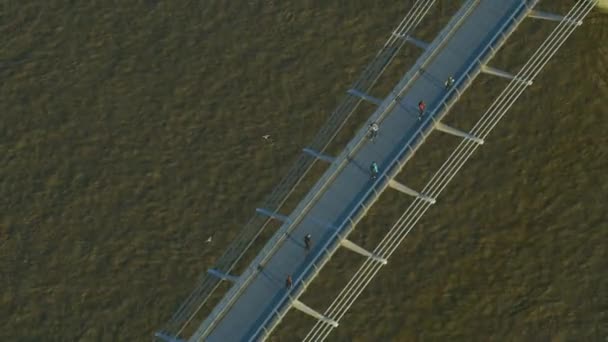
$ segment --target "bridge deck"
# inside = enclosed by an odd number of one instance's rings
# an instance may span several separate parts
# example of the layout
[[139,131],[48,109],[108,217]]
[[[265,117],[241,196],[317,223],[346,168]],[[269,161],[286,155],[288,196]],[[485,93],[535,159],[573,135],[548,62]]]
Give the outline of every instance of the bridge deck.
[[[521,0],[470,0],[432,44],[414,68],[419,68],[408,73],[379,107],[373,117],[380,119],[380,132],[373,143],[363,139],[365,127],[358,134],[290,217],[293,222],[290,226],[288,235],[279,231],[280,237],[275,236],[266,248],[272,248],[272,252],[266,256],[261,270],[256,269],[260,258],[252,264],[244,282],[236,285],[198,330],[191,340],[203,338],[208,341],[240,341],[258,338],[264,329],[270,329],[277,319],[275,314],[284,312],[290,307],[285,286],[286,275],[293,275],[294,287],[291,291],[304,291],[298,280],[308,282],[317,274],[310,264],[322,265],[322,259],[326,258],[326,247],[331,251],[337,245],[335,231],[329,226],[338,227],[341,233],[348,233],[345,223],[359,208],[362,200],[377,183],[370,180],[369,165],[376,160],[382,174],[397,157],[408,159],[411,153],[402,154],[404,147],[409,144],[413,150],[423,141],[413,137],[425,120],[418,121],[418,102],[423,99],[427,105],[427,112],[439,117],[444,114],[441,105],[447,91],[444,86],[445,79],[452,74],[456,80],[470,69],[471,65],[484,57],[485,49],[497,33],[518,24],[517,14],[525,10]],[[313,236],[313,249],[307,254],[302,240],[307,233]],[[396,105],[394,93],[402,94]]]

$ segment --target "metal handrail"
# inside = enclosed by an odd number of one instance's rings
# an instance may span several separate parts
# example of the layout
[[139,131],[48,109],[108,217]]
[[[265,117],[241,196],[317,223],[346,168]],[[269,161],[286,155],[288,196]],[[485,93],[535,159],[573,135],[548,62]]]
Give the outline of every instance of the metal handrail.
[[[442,98],[432,111],[432,114],[427,117],[412,139],[418,136],[422,136],[424,140],[425,133],[422,132],[428,132],[433,128],[427,124],[431,121],[435,122],[434,113],[442,106],[446,107],[443,113],[446,113],[449,106],[447,104],[447,100],[452,96],[453,92],[447,92]],[[490,46],[494,44],[498,35],[503,32],[505,27],[520,10],[523,6],[523,3],[503,24],[496,34],[491,38],[489,43],[485,46],[480,55],[485,55]],[[472,68],[478,67],[478,63],[471,63],[460,78],[459,76],[455,84],[459,86],[466,77],[468,82],[462,86],[465,88],[470,84],[471,80],[470,73]],[[394,163],[397,158],[393,162],[393,167],[397,166],[397,170],[401,168]],[[407,147],[402,149],[400,153],[403,153]],[[456,98],[452,98],[452,103],[455,102]]]
[[[340,170],[344,167],[347,157],[345,151],[353,151],[358,149],[365,136],[365,130],[360,130],[356,137],[347,146],[341,155],[334,161],[330,167],[308,193],[304,200],[300,202],[297,208],[293,211],[288,220],[266,244],[249,266],[241,275],[238,281],[229,291],[208,317],[208,324],[203,323],[203,325],[192,337],[202,337],[213,323],[221,317],[227,308],[237,299],[239,294],[259,271],[257,266],[263,264],[276,250],[276,249],[290,232],[300,221],[307,210],[318,198],[323,192],[326,187],[338,174]],[[386,109],[387,106],[386,101],[380,107]],[[379,121],[378,115],[371,116]]]
[[[404,153],[414,140],[419,137],[425,138],[425,132],[429,132],[436,121],[440,121],[433,118],[439,108],[445,106],[443,113],[447,113],[448,108],[458,99],[453,97],[453,93],[458,86],[465,89],[470,84],[472,79],[470,75],[473,68],[479,69],[479,63],[471,63],[465,70],[463,74],[456,79],[455,84],[455,88],[451,91],[446,93],[432,110],[430,115],[425,119],[423,123],[410,140],[391,163],[392,164],[391,168],[396,168],[393,170],[387,170],[384,175],[391,173],[396,173],[400,170],[402,166],[398,164],[399,155]],[[503,24],[497,32],[489,41],[482,50],[480,56],[485,55],[490,47],[496,43],[496,38],[500,33],[504,31],[506,25],[513,19],[515,15],[520,13],[522,7],[524,7],[523,3]],[[447,104],[449,98],[453,99],[451,105]],[[429,126],[429,123],[433,123],[434,124]],[[463,83],[466,78],[467,82]]]
[[[162,330],[178,336],[187,323],[209,298],[219,284],[219,280],[204,273],[201,277],[201,283],[182,304]],[[214,268],[225,273],[229,273],[267,224],[269,219],[254,215],[245,226],[239,235],[218,260]],[[279,210],[295,187],[313,166],[316,159],[302,154],[278,185],[266,198],[263,206],[271,210]],[[377,54],[373,60],[364,70],[361,77],[354,83],[354,87],[363,91],[369,92],[380,76],[392,61],[397,53],[405,42],[392,34],[383,47]],[[361,100],[348,94],[345,99],[333,113],[316,136],[311,147],[323,152],[348,118],[357,107]],[[396,31],[406,34],[416,27],[436,0],[417,0],[413,7],[398,25]]]
[[[478,3],[480,0],[468,0],[450,22],[442,31],[421,57],[420,57],[415,65],[403,78],[399,83],[397,87],[401,88],[397,96],[389,97],[382,103],[377,112],[375,121],[384,117],[396,103],[396,99],[408,88],[414,78],[420,71],[434,56],[439,51],[439,47],[446,43],[449,37]],[[338,244],[340,239],[336,240],[336,236],[341,237],[345,237],[348,233],[344,234],[344,226],[350,219],[355,211],[359,209],[363,201],[367,198],[371,191],[375,191],[375,185],[368,189],[363,197],[339,227],[324,244],[321,251],[327,250],[330,244]],[[359,130],[358,139],[353,140],[349,145],[354,144],[352,148],[347,147],[341,155],[336,161],[340,161],[339,166],[344,167],[350,156],[356,152],[365,140],[366,129]],[[306,267],[299,277],[295,279],[294,284],[301,283],[313,265],[318,267],[314,261]],[[256,336],[263,329],[269,331],[265,329],[266,323],[274,316],[269,316],[252,336]],[[285,303],[290,294],[285,294],[278,302]],[[412,141],[411,138],[404,148],[408,147]],[[297,293],[297,287],[295,286],[293,292]],[[282,316],[280,313],[278,319],[280,320]],[[292,297],[297,298],[297,295],[291,295]],[[331,173],[334,178],[335,173]],[[386,170],[381,174],[385,174]],[[277,310],[282,312],[285,310]],[[417,136],[416,133],[413,138]]]
[[[472,132],[476,135],[481,132],[481,138],[485,138],[512,104],[517,97],[522,93],[526,86],[514,80],[510,83],[475,126]],[[432,197],[438,195],[479,145],[466,140],[463,140],[458,147],[441,167],[424,189],[425,193],[434,186],[437,176],[444,184],[431,193]],[[375,250],[375,254],[386,246],[383,246],[386,239],[397,235],[397,241],[391,246],[387,247],[391,250],[387,253],[378,253],[388,258],[394,251],[400,242],[404,239],[418,219],[419,219],[429,206],[424,204],[422,201],[416,200],[397,221],[393,227]],[[570,26],[571,30],[561,36],[562,40],[556,46],[554,45],[552,51],[548,52],[549,57],[541,56],[545,60],[536,59],[536,53],[525,65],[517,76],[525,75],[526,79],[532,79],[540,72],[542,68],[576,27],[568,24],[562,25],[564,22],[568,22],[568,19],[564,19],[560,24],[561,28]],[[336,299],[342,297],[345,290],[350,291],[352,281],[358,282],[362,277],[358,277],[361,272],[367,272],[366,276],[371,273],[364,284],[359,286],[358,291],[355,295],[351,295],[349,299],[358,295],[381,267],[368,260],[366,260]],[[465,148],[471,147],[468,152],[463,161],[460,161],[460,164],[454,172],[445,170],[446,165],[451,166],[454,156],[459,156],[462,146]],[[511,95],[513,88],[519,86],[519,93],[514,95],[516,97],[503,108],[501,107],[498,112],[492,111],[493,106]],[[577,4],[587,3],[587,8],[582,7],[582,12],[578,14],[577,22],[584,17],[594,7],[594,1],[590,2],[583,0]],[[323,339],[331,331],[331,327],[323,325],[317,322],[305,339],[307,340],[313,333],[312,339],[316,333],[315,329],[318,327],[325,328]],[[415,214],[418,214],[421,205],[424,211],[418,215],[418,218],[415,218],[413,223],[402,220],[410,212],[409,219],[412,210],[418,210]],[[486,116],[490,118],[491,124],[487,127],[485,132],[477,129],[479,125],[484,126],[486,122]],[[354,300],[353,298],[349,304],[338,317],[331,315],[332,319],[339,320],[350,306]],[[551,36],[557,32],[560,27],[557,27],[549,38],[544,43],[553,40]],[[540,63],[535,70],[532,69],[536,66],[531,66],[529,70],[526,69],[530,63],[535,64]],[[544,53],[544,44],[536,52]],[[326,312],[331,312],[331,307],[335,304],[335,300]],[[576,6],[571,9],[571,13],[575,10]],[[406,230],[406,223],[410,223],[408,227]],[[447,178],[442,178],[447,174]],[[559,31],[558,35],[563,33]],[[370,271],[374,267],[376,268]]]

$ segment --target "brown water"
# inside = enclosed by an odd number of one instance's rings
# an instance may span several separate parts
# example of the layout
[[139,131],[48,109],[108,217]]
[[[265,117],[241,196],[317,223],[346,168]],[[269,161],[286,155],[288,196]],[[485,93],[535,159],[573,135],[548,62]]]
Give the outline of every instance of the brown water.
[[[209,267],[335,107],[346,90],[409,8],[411,1],[343,2],[208,1],[190,4],[149,0],[127,2],[6,1],[0,9],[0,323],[0,340],[37,341],[99,341],[148,340],[192,289],[200,272]],[[366,341],[463,340],[510,340],[603,341],[608,336],[607,177],[608,15],[594,11],[554,58],[471,159],[366,290],[329,339]],[[323,310],[363,260],[340,250],[303,297],[308,305]],[[410,202],[408,198],[387,191],[351,237],[363,246],[372,248]],[[514,35],[492,64],[515,72],[556,24],[529,20]],[[457,144],[456,138],[435,133],[399,178],[413,187],[421,187]],[[471,126],[506,82],[481,75],[447,120],[465,129]],[[444,1],[433,9],[433,18],[424,21],[416,35],[429,41],[461,3]],[[290,312],[273,339],[287,341],[302,337],[314,322],[299,312]],[[408,46],[373,94],[385,95],[421,52]],[[364,105],[330,149],[339,150],[373,107]],[[544,1],[540,7],[564,13],[574,0]],[[275,143],[269,145],[260,136],[270,134]]]

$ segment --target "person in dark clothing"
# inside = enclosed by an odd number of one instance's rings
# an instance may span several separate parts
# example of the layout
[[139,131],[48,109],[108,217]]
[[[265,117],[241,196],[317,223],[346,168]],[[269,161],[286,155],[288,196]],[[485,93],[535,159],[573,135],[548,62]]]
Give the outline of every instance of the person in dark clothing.
[[308,251],[310,251],[312,242],[311,240],[311,236],[310,234],[306,234],[304,238],[305,249]]
[[292,286],[292,279],[291,275],[288,275],[286,279],[285,285],[286,287],[286,289],[290,289]]
[[455,81],[453,77],[451,76],[449,76],[445,82],[444,84],[446,89],[448,89],[452,87]]

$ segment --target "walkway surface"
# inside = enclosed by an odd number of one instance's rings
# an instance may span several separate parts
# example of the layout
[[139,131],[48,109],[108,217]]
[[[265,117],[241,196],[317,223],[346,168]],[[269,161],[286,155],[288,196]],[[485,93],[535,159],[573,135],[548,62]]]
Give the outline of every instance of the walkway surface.
[[[365,138],[365,128],[361,130],[349,145],[290,216],[288,220],[265,248],[266,254],[259,256],[196,332],[190,340],[222,341],[240,341],[257,340],[273,327],[292,305],[291,298],[300,294],[338,244],[340,236],[335,233],[347,234],[354,224],[350,219],[356,216],[369,194],[383,179],[371,180],[369,169],[372,162],[377,162],[381,173],[385,173],[395,160],[401,158],[403,164],[424,139],[415,139],[416,133],[424,124],[429,124],[428,116],[433,115],[438,119],[444,114],[442,104],[449,92],[456,94],[455,89],[447,90],[443,83],[451,74],[458,82],[453,86],[462,90],[471,82],[461,82],[474,64],[485,57],[487,46],[493,44],[498,33],[509,31],[519,24],[521,14],[527,10],[520,0],[472,0],[465,3],[460,11],[430,45],[414,67],[384,100],[372,117],[380,123],[380,129],[377,138],[372,142]],[[422,99],[426,104],[426,116],[418,120],[418,104]],[[304,237],[311,233],[313,242],[312,250],[307,252],[304,247]],[[292,276],[295,284],[290,290],[286,289],[285,282],[288,275]],[[406,146],[411,152],[403,154]]]

